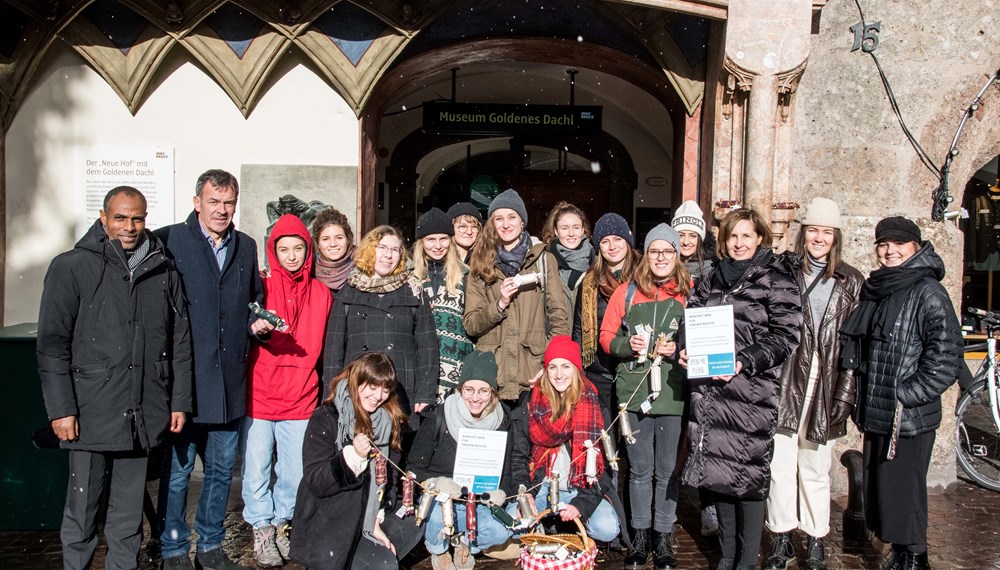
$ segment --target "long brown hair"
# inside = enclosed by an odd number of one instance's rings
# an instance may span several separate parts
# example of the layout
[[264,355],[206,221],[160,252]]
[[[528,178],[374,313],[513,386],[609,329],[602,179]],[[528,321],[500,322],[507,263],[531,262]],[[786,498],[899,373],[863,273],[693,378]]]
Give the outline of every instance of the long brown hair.
[[585,239],[589,240],[592,236],[589,222],[585,212],[576,206],[566,201],[560,201],[553,207],[542,226],[540,240],[547,245],[550,245],[558,239],[556,231],[559,221],[565,214],[575,214],[580,218],[583,228]]
[[[833,276],[840,261],[843,240],[840,228],[833,228],[833,232],[834,237],[831,249],[828,255],[827,264],[819,278],[823,280],[829,279]],[[805,230],[808,226],[803,225],[799,232],[794,251],[803,256],[802,270],[803,274],[810,275],[812,271],[811,265],[808,260],[812,257],[808,253],[806,246]]]
[[355,434],[364,434],[373,438],[373,433],[370,415],[361,405],[358,397],[363,386],[368,385],[387,388],[390,394],[381,406],[388,412],[392,421],[392,429],[390,443],[391,448],[397,451],[401,449],[401,429],[407,420],[407,415],[400,405],[397,396],[398,385],[396,368],[391,358],[382,353],[365,353],[350,363],[335,377],[331,380],[328,395],[323,401],[323,405],[333,405],[339,383],[345,381],[354,410],[355,422]]
[[491,215],[485,222],[473,249],[469,265],[472,276],[480,278],[489,286],[505,277],[495,265],[497,254],[497,250],[500,246],[500,239]]
[[394,227],[387,225],[381,225],[368,232],[362,239],[355,254],[355,263],[357,268],[368,276],[375,275],[376,248],[383,238],[390,235],[398,238],[400,242],[400,258],[391,275],[396,275],[406,270],[409,259],[409,254],[406,244],[406,240],[401,231]]
[[728,240],[739,221],[747,220],[752,223],[756,234],[762,238],[758,247],[772,247],[773,235],[769,225],[756,210],[747,208],[739,208],[732,211],[723,218],[720,224],[716,247],[716,253],[720,260],[730,257],[727,247]]
[[583,394],[584,384],[579,369],[573,366],[573,380],[565,392],[559,393],[549,380],[548,367],[544,366],[542,378],[538,382],[539,388],[549,403],[552,412],[550,418],[552,422],[561,420],[571,415]]
[[599,249],[598,243],[598,251],[588,271],[592,273],[601,294],[606,298],[610,298],[614,291],[620,284],[625,283],[632,279],[636,267],[640,259],[640,254],[630,246],[623,262],[621,272],[619,278],[615,278],[609,262],[605,260]]

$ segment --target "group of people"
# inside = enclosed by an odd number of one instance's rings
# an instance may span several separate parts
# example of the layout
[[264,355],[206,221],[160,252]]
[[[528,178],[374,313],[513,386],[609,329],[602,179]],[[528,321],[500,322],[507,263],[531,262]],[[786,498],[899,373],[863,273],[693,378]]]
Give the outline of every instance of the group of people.
[[[478,552],[503,546],[535,526],[580,522],[593,539],[626,547],[625,568],[677,568],[672,539],[680,485],[699,488],[704,533],[718,533],[722,552],[719,570],[757,568],[764,525],[775,535],[764,568],[786,568],[796,557],[790,532],[799,528],[809,536],[804,568],[825,569],[824,538],[829,531],[831,444],[852,416],[863,432],[868,526],[893,547],[890,570],[926,568],[926,475],[941,410],[940,395],[957,377],[963,347],[956,316],[943,286],[944,264],[913,222],[894,216],[876,225],[875,250],[880,267],[866,280],[842,259],[841,211],[834,201],[815,197],[805,210],[795,252],[773,253],[771,228],[754,209],[733,209],[712,235],[696,202],[685,202],[638,245],[626,219],[608,212],[591,227],[584,211],[565,201],[554,206],[538,239],[528,234],[526,204],[513,188],[496,195],[485,215],[469,202],[420,215],[413,245],[394,226],[378,226],[356,242],[348,219],[333,207],[319,213],[309,227],[291,213],[278,218],[266,242],[266,269],[258,268],[256,242],[233,226],[239,183],[226,171],[210,170],[197,180],[193,211],[186,221],[151,232],[145,229],[146,200],[134,187],[116,187],[106,196],[100,218],[72,250],[55,258],[45,278],[38,330],[39,372],[52,429],[70,453],[70,481],[61,533],[66,568],[88,568],[96,545],[100,495],[109,486],[105,531],[108,568],[136,567],[147,461],[153,449],[166,448],[153,533],[160,540],[164,569],[194,568],[184,505],[196,455],[203,459],[204,479],[195,520],[197,565],[207,569],[241,570],[222,550],[224,520],[237,450],[242,458],[243,519],[253,528],[255,565],[275,568],[292,559],[315,569],[392,568],[422,540],[436,570],[472,569]],[[733,306],[736,373],[701,379],[688,378],[684,328],[685,308]],[[502,473],[486,491],[456,483],[456,461],[466,429],[504,433]],[[627,506],[618,495],[618,475],[627,476]]]

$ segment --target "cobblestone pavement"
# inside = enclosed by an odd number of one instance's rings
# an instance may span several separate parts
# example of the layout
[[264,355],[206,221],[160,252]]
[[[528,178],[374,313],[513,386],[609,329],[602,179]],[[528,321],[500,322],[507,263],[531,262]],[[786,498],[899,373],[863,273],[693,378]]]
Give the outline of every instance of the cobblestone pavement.
[[[931,495],[929,503],[930,526],[928,539],[931,564],[937,570],[959,568],[1000,570],[1000,495],[960,481],[943,493]],[[58,531],[0,531],[0,569],[46,570],[60,568],[61,562]],[[701,537],[699,530],[700,521],[695,493],[687,491],[682,494],[678,510],[679,522],[675,532],[676,551],[680,568],[713,568],[720,555],[714,538]],[[834,497],[832,512],[832,530],[828,540],[828,565],[830,569],[876,569],[881,567],[885,548],[876,538],[859,544],[844,544],[842,520],[847,496]],[[252,533],[241,517],[242,502],[239,497],[238,486],[234,486],[226,522],[228,536],[223,547],[232,557],[252,569]],[[599,557],[599,568],[622,568],[623,552],[606,548]],[[404,566],[417,570],[431,569],[430,559],[422,552],[413,554],[404,561]],[[514,562],[481,558],[477,563],[478,568],[496,570],[516,569]],[[143,570],[159,569],[159,561],[144,541],[140,566]],[[94,569],[104,568],[105,547],[102,539],[95,558]],[[192,491],[189,495],[192,507],[200,494],[200,482],[192,480]],[[796,548],[801,553],[805,549],[805,537],[796,533]],[[302,570],[302,565],[290,563],[283,567],[290,570]],[[767,551],[768,538],[764,537],[763,553]],[[150,492],[155,495],[155,485],[150,485]],[[193,509],[189,508],[189,515],[193,520]]]

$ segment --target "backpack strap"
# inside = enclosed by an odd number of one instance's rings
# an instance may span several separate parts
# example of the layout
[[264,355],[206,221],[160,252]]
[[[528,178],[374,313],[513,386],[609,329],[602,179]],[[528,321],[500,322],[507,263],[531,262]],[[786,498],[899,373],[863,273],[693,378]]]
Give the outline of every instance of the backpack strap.
[[624,302],[624,313],[623,313],[621,326],[627,330],[628,330],[628,315],[633,305],[633,301],[637,288],[637,283],[631,279],[626,290],[626,294]]

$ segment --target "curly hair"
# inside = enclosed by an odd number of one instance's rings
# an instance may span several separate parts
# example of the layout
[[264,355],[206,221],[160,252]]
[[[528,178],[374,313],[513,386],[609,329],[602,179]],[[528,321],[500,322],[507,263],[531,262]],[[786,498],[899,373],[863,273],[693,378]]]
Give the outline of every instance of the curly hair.
[[409,253],[407,249],[406,240],[400,230],[392,226],[386,225],[381,225],[368,232],[362,239],[355,253],[355,261],[357,269],[370,276],[375,273],[376,248],[385,236],[396,236],[400,241],[400,258],[396,267],[390,275],[397,275],[407,270],[409,259]]
[[311,235],[314,243],[318,244],[320,235],[327,227],[333,225],[340,226],[343,230],[349,244],[354,244],[354,235],[347,217],[334,207],[329,207],[319,212],[315,217],[311,225]]
[[548,245],[557,240],[557,234],[556,230],[560,219],[567,214],[575,214],[580,218],[587,241],[592,237],[590,224],[585,212],[578,207],[566,201],[559,201],[552,209],[542,226],[540,239],[544,243]]

